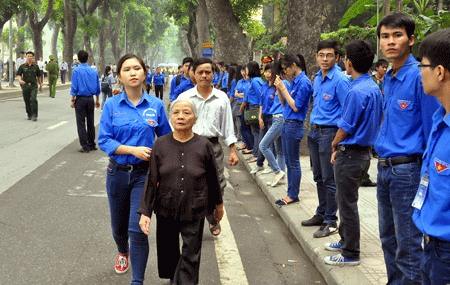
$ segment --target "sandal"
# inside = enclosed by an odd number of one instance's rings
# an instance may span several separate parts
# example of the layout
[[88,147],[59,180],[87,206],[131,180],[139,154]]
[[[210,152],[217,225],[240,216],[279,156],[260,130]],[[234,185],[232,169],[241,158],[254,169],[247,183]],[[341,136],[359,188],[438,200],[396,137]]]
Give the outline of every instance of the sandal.
[[254,156],[251,157],[251,158],[247,160],[247,163],[251,163],[256,162],[258,158]]
[[[214,236],[218,236],[221,232],[221,227],[219,223],[218,223],[212,227],[209,227],[210,229],[211,234]],[[218,228],[219,232],[220,233],[214,234],[214,233]]]
[[294,200],[287,202],[288,201],[284,198],[280,198],[282,199],[277,200],[275,203],[281,206],[286,205],[287,205],[299,202],[299,198],[295,198]]
[[245,145],[240,146],[242,147],[238,147],[235,149],[240,150],[245,150],[247,146]]
[[242,153],[245,154],[252,154],[253,152],[253,150],[244,149],[243,151],[242,149]]

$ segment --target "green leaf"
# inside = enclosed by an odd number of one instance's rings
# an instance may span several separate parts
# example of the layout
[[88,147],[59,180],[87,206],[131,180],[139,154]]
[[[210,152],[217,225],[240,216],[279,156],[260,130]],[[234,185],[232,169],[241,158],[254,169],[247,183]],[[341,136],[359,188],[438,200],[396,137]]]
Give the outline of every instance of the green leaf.
[[360,14],[364,13],[366,6],[371,4],[375,1],[371,0],[358,0],[350,7],[344,15],[343,18],[339,24],[340,27],[343,27],[349,24],[350,20],[354,18]]

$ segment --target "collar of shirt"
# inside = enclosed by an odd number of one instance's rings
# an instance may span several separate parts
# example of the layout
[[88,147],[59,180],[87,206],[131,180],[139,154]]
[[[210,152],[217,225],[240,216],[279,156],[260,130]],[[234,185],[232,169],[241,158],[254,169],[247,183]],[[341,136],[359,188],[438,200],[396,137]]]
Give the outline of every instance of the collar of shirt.
[[367,73],[361,75],[351,82],[350,89],[354,87],[356,85],[363,81],[367,80],[369,78],[372,80],[370,75]]
[[298,84],[298,83],[301,79],[302,78],[307,75],[306,74],[303,70],[300,74],[293,79],[291,85]]
[[125,89],[121,94],[115,96],[120,96],[119,98],[119,102],[122,103],[128,104],[130,107],[137,107],[142,104],[144,100],[147,102],[149,102],[149,99],[146,97],[149,96],[144,90],[143,93],[143,94],[141,99],[137,105],[135,106],[134,106],[128,98],[126,94],[126,93]]
[[339,72],[336,67],[336,64],[327,74],[324,79],[322,75],[322,70],[318,70],[320,71],[317,73],[316,74],[316,78],[319,78],[321,82],[322,81],[325,81],[325,78],[327,78],[331,80],[336,72]]
[[[418,61],[414,58],[412,54],[408,57],[408,59],[407,60],[398,71],[396,75],[392,78],[396,78],[397,80],[404,81],[405,78],[407,74],[409,68],[416,67],[415,65],[418,64]],[[389,70],[385,76],[385,77],[390,76],[388,77],[392,77],[392,73],[394,72],[394,68],[393,68]]]

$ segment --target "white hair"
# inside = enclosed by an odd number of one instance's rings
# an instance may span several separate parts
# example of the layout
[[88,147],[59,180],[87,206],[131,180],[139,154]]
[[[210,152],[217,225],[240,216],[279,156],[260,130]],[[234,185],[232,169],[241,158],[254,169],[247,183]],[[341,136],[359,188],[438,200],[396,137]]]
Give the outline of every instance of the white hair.
[[178,103],[184,102],[189,104],[191,107],[193,111],[195,119],[199,118],[198,117],[198,114],[197,109],[195,105],[191,100],[183,99],[177,99],[173,101],[170,106],[170,113],[171,115],[173,111],[173,107]]

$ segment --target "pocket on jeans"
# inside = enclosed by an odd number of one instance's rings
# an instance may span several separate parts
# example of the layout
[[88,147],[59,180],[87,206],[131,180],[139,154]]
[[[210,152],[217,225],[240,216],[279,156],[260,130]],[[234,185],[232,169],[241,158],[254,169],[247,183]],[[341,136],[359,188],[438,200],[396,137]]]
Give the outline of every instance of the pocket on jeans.
[[114,176],[114,175],[116,171],[116,167],[109,163],[107,167],[107,175]]
[[434,243],[434,247],[433,249],[436,256],[440,261],[449,265],[450,265],[450,242],[445,243],[447,242],[439,241],[435,240]]
[[402,177],[411,177],[415,175],[420,175],[420,173],[418,173],[415,171],[418,164],[416,163],[404,163],[406,164],[401,164],[392,166],[392,172],[395,176]]
[[319,132],[320,136],[323,137],[334,137],[336,135],[337,131],[337,129],[333,128],[328,128],[324,129],[320,129]]

